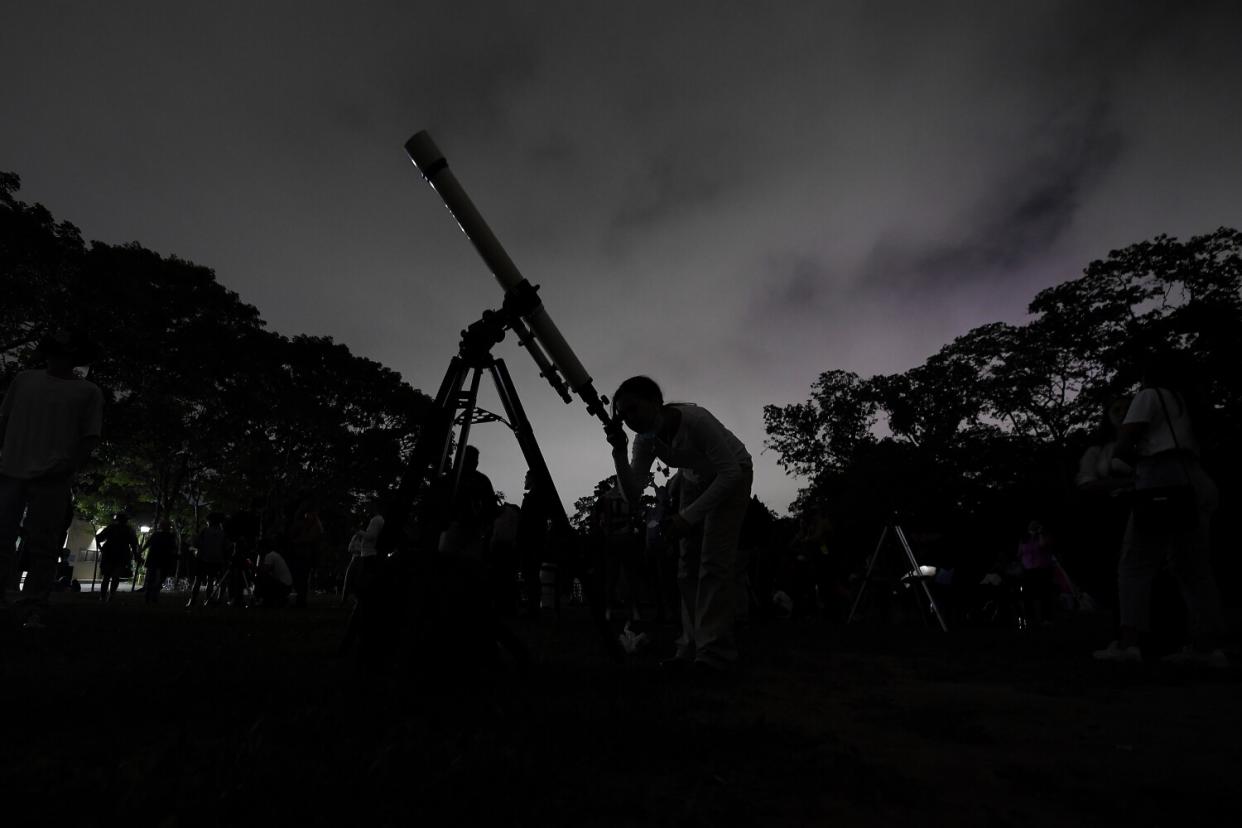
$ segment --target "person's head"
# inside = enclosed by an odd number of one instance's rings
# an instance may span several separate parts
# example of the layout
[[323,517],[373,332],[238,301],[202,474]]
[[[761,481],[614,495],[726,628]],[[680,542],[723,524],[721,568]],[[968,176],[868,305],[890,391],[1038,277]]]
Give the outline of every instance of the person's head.
[[1043,534],[1044,530],[1043,524],[1038,520],[1033,520],[1029,522],[1027,530],[1028,534],[1032,536]]
[[479,450],[474,446],[466,446],[464,451],[463,470],[468,472],[477,470],[479,463]]
[[167,532],[171,531],[171,522],[166,518],[159,521],[158,527],[161,532]]
[[1127,396],[1114,398],[1103,407],[1096,431],[1096,439],[1105,442],[1115,440],[1129,408],[1131,398]]
[[81,331],[59,328],[46,335],[41,339],[37,349],[38,355],[45,361],[49,371],[55,374],[69,375],[76,366],[88,365],[95,358],[95,347]]
[[660,411],[664,401],[661,389],[651,378],[644,376],[634,376],[622,382],[613,395],[613,405],[615,413],[633,432],[641,434],[654,432],[658,426]]

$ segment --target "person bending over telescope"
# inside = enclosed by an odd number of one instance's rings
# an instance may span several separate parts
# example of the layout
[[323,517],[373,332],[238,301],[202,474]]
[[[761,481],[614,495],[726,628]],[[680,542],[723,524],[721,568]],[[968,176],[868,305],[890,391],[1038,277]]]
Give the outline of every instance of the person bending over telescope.
[[681,597],[682,633],[674,656],[660,665],[668,670],[693,666],[706,672],[728,669],[738,660],[733,626],[739,597],[735,572],[741,527],[750,499],[753,460],[742,443],[707,410],[692,404],[665,404],[659,386],[649,377],[637,376],[624,381],[613,396],[614,417],[635,433],[632,457],[628,455],[628,437],[619,426],[607,430],[622,493],[631,504],[637,504],[654,459],[680,469],[683,482],[680,512],[665,520],[662,528],[667,539],[681,541],[677,580]]

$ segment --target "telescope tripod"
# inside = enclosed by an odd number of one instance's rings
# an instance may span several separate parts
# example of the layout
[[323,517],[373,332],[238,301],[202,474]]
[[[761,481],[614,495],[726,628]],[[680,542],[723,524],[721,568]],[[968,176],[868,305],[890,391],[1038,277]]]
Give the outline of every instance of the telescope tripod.
[[[522,664],[528,659],[523,644],[504,626],[487,595],[477,608],[438,606],[413,556],[431,564],[452,583],[486,576],[480,568],[438,551],[439,537],[462,492],[464,465],[471,427],[477,417],[492,418],[478,407],[478,395],[484,373],[490,375],[507,419],[552,522],[554,541],[576,549],[577,539],[505,362],[491,354],[491,348],[502,340],[510,327],[522,333],[517,300],[507,296],[502,311],[488,311],[463,332],[458,354],[452,357],[431,407],[423,419],[413,454],[393,499],[384,509],[385,524],[380,537],[381,568],[371,585],[361,593],[341,648],[348,652],[359,635],[368,649],[384,638],[401,622],[391,614],[404,600],[395,587],[399,583],[415,584],[419,600],[428,599],[428,605],[414,607],[428,633],[427,625],[448,630],[470,613],[471,640],[466,646],[498,644]],[[583,572],[584,597],[608,654],[620,658],[620,646],[608,630],[597,573]],[[415,513],[413,544],[400,543],[411,511]],[[431,481],[427,491],[423,491],[424,480]]]
[[884,526],[877,544],[868,562],[866,572],[854,600],[846,624],[852,623],[858,609],[867,586],[871,582],[872,574],[890,531],[898,540],[910,568],[909,573],[902,580],[909,578],[915,580],[921,589],[929,608],[934,615],[942,631],[947,632],[947,626],[928,585],[926,577],[922,575],[920,566],[901,526],[895,518]]

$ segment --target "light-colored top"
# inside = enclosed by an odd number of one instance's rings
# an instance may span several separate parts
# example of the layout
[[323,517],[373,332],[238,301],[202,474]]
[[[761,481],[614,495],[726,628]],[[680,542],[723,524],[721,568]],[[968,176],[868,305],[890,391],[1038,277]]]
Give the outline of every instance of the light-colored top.
[[293,583],[292,574],[284,558],[278,553],[274,551],[269,551],[265,556],[262,563],[263,568],[271,574],[273,578],[286,587],[291,587]]
[[384,526],[384,518],[380,515],[376,515],[370,521],[367,528],[363,534],[360,555],[362,557],[372,557],[378,554],[377,542]]
[[[1140,457],[1151,457],[1179,447],[1197,457],[1199,450],[1185,402],[1181,396],[1167,389],[1144,388],[1133,398],[1124,420],[1125,425],[1139,423],[1148,425],[1136,443],[1137,452]],[[1172,433],[1176,432],[1176,444]],[[1166,409],[1169,416],[1165,416]]]
[[693,471],[698,478],[710,482],[700,496],[689,503],[681,504],[680,516],[689,524],[695,525],[722,502],[738,487],[748,483],[752,470],[752,459],[741,441],[704,408],[689,404],[677,404],[682,420],[670,444],[652,435],[636,435],[632,447],[631,470],[640,487],[646,479],[656,458],[670,466]]
[[102,424],[102,393],[94,383],[78,378],[66,379],[53,376],[45,370],[27,370],[16,375],[0,404],[0,420],[7,419],[0,456],[0,474],[18,479],[35,479],[74,461],[81,439],[100,436]]
[[1075,480],[1076,486],[1083,486],[1098,481],[1127,477],[1133,474],[1133,467],[1114,456],[1116,442],[1111,441],[1101,445],[1095,445],[1088,447],[1081,457]]
[[352,556],[360,556],[364,534],[364,530],[359,530],[354,533],[349,542],[347,548],[348,553]]

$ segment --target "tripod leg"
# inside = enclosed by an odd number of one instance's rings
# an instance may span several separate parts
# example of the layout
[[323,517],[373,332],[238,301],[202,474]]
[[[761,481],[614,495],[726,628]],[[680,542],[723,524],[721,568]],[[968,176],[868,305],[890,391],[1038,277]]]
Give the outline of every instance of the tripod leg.
[[895,532],[901,543],[912,571],[918,576],[918,581],[927,600],[943,632],[947,632],[947,626],[943,617],[926,581],[922,576],[920,566],[906,537],[900,525],[895,525]]
[[864,577],[847,618],[847,624],[852,623],[854,617],[862,598],[863,593],[871,578],[871,576],[884,542],[887,536],[889,527],[886,523],[881,533],[880,537],[869,561]]
[[[497,359],[492,362],[491,372],[507,416],[514,429],[528,467],[541,487],[551,508],[555,531],[565,539],[576,538],[556,489],[552,477],[503,360]],[[600,634],[606,651],[617,658],[624,657],[621,647],[612,635],[605,618],[601,591],[596,588],[595,579],[584,574],[584,596],[591,616]],[[554,604],[559,612],[560,580],[562,567],[558,566],[554,592]]]
[[[418,437],[395,494],[384,506],[383,515],[385,521],[378,543],[381,554],[386,554],[398,548],[408,522],[413,505],[423,487],[427,474],[433,469],[437,472],[444,466],[452,440],[454,417],[469,368],[460,356],[455,356],[450,361],[432,405],[422,418]],[[384,627],[383,616],[378,607],[364,608],[362,603],[388,600],[377,588],[361,590],[350,616],[340,648],[341,655],[349,653],[360,638],[391,634]]]

